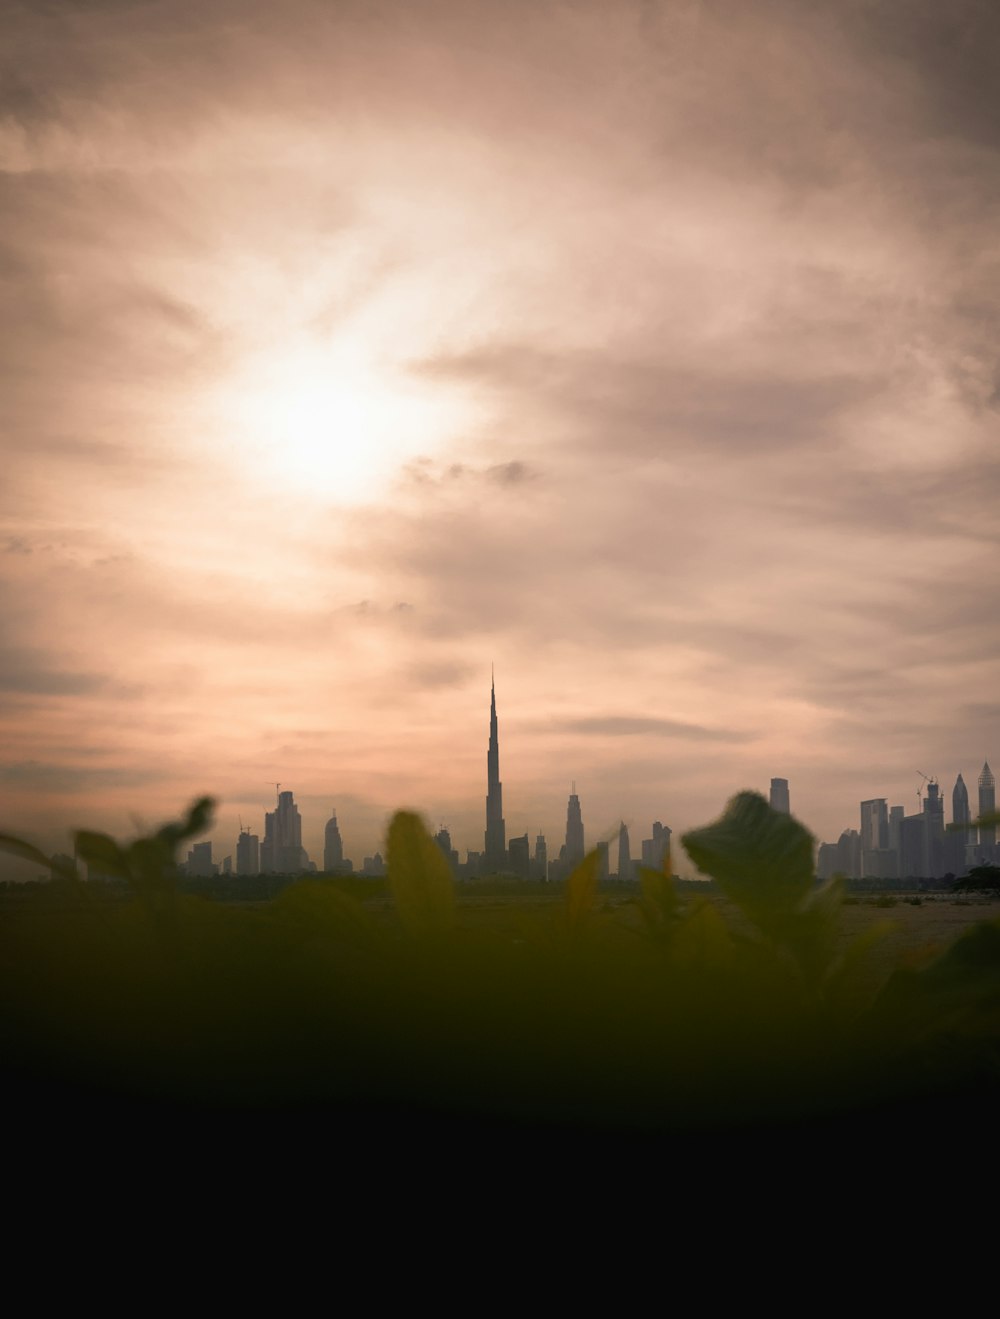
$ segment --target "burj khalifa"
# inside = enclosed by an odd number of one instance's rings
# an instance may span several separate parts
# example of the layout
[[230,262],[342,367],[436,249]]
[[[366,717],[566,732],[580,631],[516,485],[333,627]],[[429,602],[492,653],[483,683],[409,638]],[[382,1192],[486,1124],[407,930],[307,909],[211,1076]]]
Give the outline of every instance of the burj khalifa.
[[502,786],[499,775],[498,728],[494,684],[491,680],[491,703],[489,747],[487,759],[488,777],[488,792],[486,801],[485,864],[487,872],[496,872],[505,869],[507,862],[505,832],[502,804]]

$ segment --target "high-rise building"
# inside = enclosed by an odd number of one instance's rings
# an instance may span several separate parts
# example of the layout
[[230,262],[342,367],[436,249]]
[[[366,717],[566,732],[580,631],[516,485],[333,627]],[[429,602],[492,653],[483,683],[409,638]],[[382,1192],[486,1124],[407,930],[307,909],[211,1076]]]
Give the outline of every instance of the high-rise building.
[[968,791],[961,773],[959,773],[954,786],[952,796],[952,823],[957,826],[971,824],[971,815]]
[[340,872],[344,865],[343,844],[338,824],[335,809],[325,827],[324,854],[323,868],[325,873],[332,874]]
[[631,858],[629,832],[623,820],[620,825],[618,844],[618,878],[620,882],[632,881],[633,876],[633,866]]
[[672,830],[656,820],[652,826],[652,839],[643,840],[641,847],[641,856],[643,866],[658,870],[662,869],[666,858],[669,852]]
[[486,802],[486,822],[484,856],[484,865],[488,873],[505,870],[507,859],[506,837],[502,806],[502,785],[499,775],[498,727],[495,696],[495,684],[491,681],[490,733],[487,762],[488,774],[488,790]]
[[875,877],[887,877],[889,870],[893,869],[884,853],[888,853],[890,840],[888,811],[886,799],[879,798],[860,802],[861,875]]
[[582,860],[585,854],[584,828],[580,803],[574,784],[568,801],[565,845],[561,858],[570,868]]
[[772,778],[770,785],[770,805],[772,809],[790,815],[789,787],[787,778]]
[[[978,779],[978,804],[980,817],[994,812],[996,808],[995,778],[986,761]],[[986,825],[979,828],[979,842],[981,847],[992,847],[996,845],[997,833],[996,825]]]
[[453,870],[457,870],[459,863],[459,858],[458,851],[453,848],[450,832],[443,824],[435,836],[435,841],[441,849]]
[[529,837],[526,832],[523,836],[512,838],[509,844],[509,854],[508,858],[509,868],[514,874],[523,879],[528,879],[530,871],[530,852]]
[[261,850],[261,871],[286,874],[297,873],[309,868],[309,862],[301,841],[301,817],[291,791],[279,792],[275,811],[265,813],[265,834]]
[[548,877],[547,844],[544,835],[538,834],[536,838],[532,870],[533,878],[546,881]]
[[188,876],[199,877],[210,877],[216,874],[216,867],[212,860],[212,841],[194,843],[187,856],[186,872]]
[[260,858],[260,837],[242,829],[238,837],[236,852],[236,875],[244,875],[257,874],[261,871]]
[[848,878],[859,878],[861,874],[861,841],[858,831],[853,829],[843,831],[837,843],[837,872]]
[[966,848],[972,840],[971,815],[968,793],[962,774],[959,773],[952,791],[952,824],[955,829],[947,834],[944,841],[945,861],[946,871],[958,876],[965,871]]
[[899,874],[905,878],[929,878],[931,874],[931,855],[928,814],[924,811],[912,816],[904,816],[901,827],[901,848]]
[[896,804],[889,809],[889,846],[897,854],[897,863],[902,850],[902,823],[905,816],[905,807]]
[[924,873],[931,878],[937,878],[946,871],[944,816],[944,801],[940,793],[940,786],[935,778],[931,778],[926,784],[926,795],[923,801],[923,812],[927,821],[928,870]]
[[839,864],[839,851],[838,844],[828,843],[821,843],[818,848],[817,859],[817,877],[821,880],[831,879],[838,872]]
[[609,844],[607,840],[600,840],[597,845],[596,849],[598,856],[597,871],[599,883],[605,883],[609,878]]
[[861,820],[861,843],[863,851],[873,851],[888,847],[889,843],[888,813],[886,799],[872,799],[861,802],[860,812]]

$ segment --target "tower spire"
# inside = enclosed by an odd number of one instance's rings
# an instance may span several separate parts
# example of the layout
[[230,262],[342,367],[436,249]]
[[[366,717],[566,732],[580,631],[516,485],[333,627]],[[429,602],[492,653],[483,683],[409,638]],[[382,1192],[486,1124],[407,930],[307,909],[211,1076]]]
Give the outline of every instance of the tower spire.
[[498,723],[496,710],[494,670],[491,663],[490,735],[487,760],[488,778],[488,789],[486,803],[485,860],[486,870],[495,872],[504,869],[507,861],[505,831],[502,806],[502,785],[499,775]]

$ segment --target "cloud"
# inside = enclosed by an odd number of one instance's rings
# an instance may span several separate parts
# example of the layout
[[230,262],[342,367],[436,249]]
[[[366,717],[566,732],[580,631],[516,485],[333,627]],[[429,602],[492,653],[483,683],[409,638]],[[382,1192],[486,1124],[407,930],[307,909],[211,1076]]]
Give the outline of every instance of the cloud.
[[753,734],[732,730],[716,729],[664,718],[643,716],[621,716],[605,715],[553,721],[551,726],[554,730],[603,737],[658,736],[682,741],[745,742],[752,740]]
[[48,658],[41,650],[7,648],[0,650],[0,690],[12,694],[66,696],[80,696],[98,693],[109,688],[111,684],[107,675],[95,672],[77,671],[49,667]]
[[164,780],[167,776],[149,767],[92,765],[30,761],[0,763],[0,781],[9,787],[62,794],[87,794],[106,789],[132,789],[139,786],[151,786]]
[[[10,5],[0,155],[3,426],[11,441],[3,495],[3,579],[12,764],[81,767],[101,740],[173,775],[162,792],[184,799],[192,762],[265,783],[278,757],[314,796],[366,803],[366,829],[399,793],[459,806],[481,798],[483,712],[476,681],[494,657],[503,676],[506,785],[512,811],[565,810],[545,784],[568,776],[561,737],[587,772],[594,818],[667,800],[674,825],[708,819],[734,779],[760,782],[791,765],[799,801],[833,817],[857,767],[909,765],[922,738],[944,759],[986,737],[996,641],[997,370],[997,13],[983,0],[805,4],[797,1],[463,5],[454,0],[261,6],[179,3]],[[346,504],[332,479],[285,488],[235,403],[281,355],[313,361],[347,343],[383,397],[409,389],[449,406],[366,507]],[[336,428],[317,428],[310,444],[336,477]],[[106,781],[97,807],[118,810],[130,786]],[[683,774],[655,754],[667,738],[684,746]],[[297,400],[260,396],[260,407],[283,417]],[[630,714],[609,713],[608,694],[625,690]]]

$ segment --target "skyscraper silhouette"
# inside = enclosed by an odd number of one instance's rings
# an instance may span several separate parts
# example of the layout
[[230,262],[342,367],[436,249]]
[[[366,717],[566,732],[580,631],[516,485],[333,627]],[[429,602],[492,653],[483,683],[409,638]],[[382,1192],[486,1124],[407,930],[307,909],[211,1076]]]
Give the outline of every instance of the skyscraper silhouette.
[[930,877],[937,877],[944,873],[945,864],[944,801],[940,793],[940,786],[935,778],[931,778],[926,784],[926,795],[923,801],[923,813],[927,823],[928,852],[929,866],[927,873]]
[[571,867],[581,860],[585,854],[584,831],[580,803],[574,785],[568,801],[566,835],[565,844],[561,858]]
[[633,877],[629,835],[627,827],[623,820],[620,825],[618,848],[618,878],[620,882],[630,881]]
[[952,796],[952,823],[956,825],[966,825],[970,823],[971,817],[968,791],[961,773],[959,773],[954,786]]
[[772,778],[770,786],[770,806],[775,810],[786,814],[790,814],[789,785],[787,779],[779,778]]
[[486,802],[486,820],[484,862],[487,871],[496,871],[504,869],[507,861],[505,832],[502,805],[502,786],[499,775],[498,727],[495,696],[495,684],[491,681],[491,700],[490,733],[487,762],[488,768],[488,792]]
[[[981,816],[996,810],[995,778],[986,761],[978,780],[978,797],[979,815]],[[995,845],[997,832],[995,826],[984,826],[979,829],[979,844],[991,847]]]
[[342,869],[344,860],[342,839],[339,829],[335,810],[325,828],[324,867],[324,872],[329,874],[336,873]]
[[296,873],[308,868],[309,862],[301,840],[301,817],[291,791],[278,792],[276,810],[265,814],[265,836],[260,851],[260,864],[262,872]]
[[946,871],[955,874],[963,873],[965,866],[966,849],[974,839],[974,834],[970,829],[971,815],[968,791],[961,773],[959,773],[952,791],[952,824],[957,828],[965,827],[964,832],[948,833],[945,839],[945,863]]
[[236,852],[236,871],[238,875],[258,874],[261,868],[259,836],[252,834],[247,830],[241,830],[238,838]]

